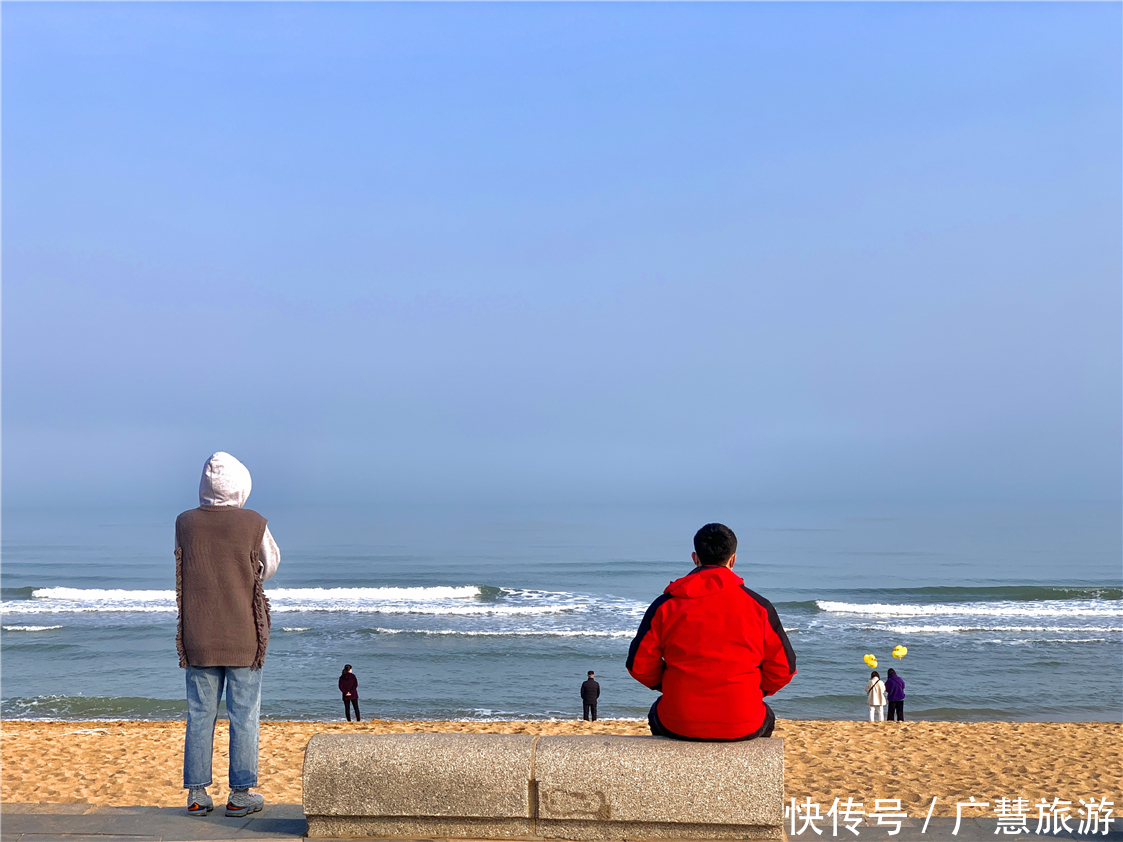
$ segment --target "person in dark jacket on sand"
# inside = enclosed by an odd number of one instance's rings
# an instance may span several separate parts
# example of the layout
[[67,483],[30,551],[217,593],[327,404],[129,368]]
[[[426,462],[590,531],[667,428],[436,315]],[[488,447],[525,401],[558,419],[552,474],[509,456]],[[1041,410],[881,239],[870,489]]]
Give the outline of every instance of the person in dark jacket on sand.
[[597,703],[600,693],[600,685],[594,678],[594,672],[590,670],[587,674],[587,680],[581,684],[581,696],[583,704],[583,719],[586,721],[597,721]]
[[693,572],[669,584],[664,593],[650,605],[630,646],[626,667],[634,678],[651,689],[663,691],[648,713],[651,734],[677,739],[703,741],[737,741],[771,736],[775,722],[774,712],[763,700],[788,684],[796,671],[796,657],[775,609],[768,600],[745,587],[743,580],[731,571],[736,559],[737,540],[731,529],[715,522],[702,527],[694,536]]
[[888,701],[888,720],[903,722],[903,703],[905,696],[905,685],[903,681],[893,668],[889,668],[885,685]]
[[352,721],[349,709],[354,708],[356,721],[362,722],[359,709],[357,689],[358,685],[357,677],[352,672],[352,665],[346,664],[338,681],[338,687],[342,694],[345,714],[348,722]]

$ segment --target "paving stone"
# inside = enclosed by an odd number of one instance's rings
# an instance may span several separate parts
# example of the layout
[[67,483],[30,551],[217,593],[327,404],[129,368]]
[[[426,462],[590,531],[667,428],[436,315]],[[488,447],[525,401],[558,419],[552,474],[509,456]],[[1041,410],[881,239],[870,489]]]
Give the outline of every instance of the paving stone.
[[83,814],[70,810],[51,812],[50,807],[65,808],[73,805],[37,805],[35,810],[26,810],[11,804],[3,804],[0,813],[0,839],[4,842],[53,842],[58,839],[82,842],[89,840],[130,840],[137,842],[224,842],[230,840],[250,840],[254,842],[293,841],[301,838],[307,830],[301,805],[267,805],[262,812],[239,818],[226,818],[220,808],[206,818],[187,816],[183,807],[97,807]]

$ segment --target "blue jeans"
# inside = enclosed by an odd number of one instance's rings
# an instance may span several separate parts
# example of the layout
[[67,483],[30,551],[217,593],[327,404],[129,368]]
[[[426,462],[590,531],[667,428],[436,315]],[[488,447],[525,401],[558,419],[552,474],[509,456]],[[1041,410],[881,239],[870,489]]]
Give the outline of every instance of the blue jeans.
[[246,789],[257,786],[259,729],[262,670],[248,667],[186,667],[186,687],[188,707],[184,759],[184,788],[211,786],[214,732],[225,683],[227,709],[230,723],[229,780],[231,789]]

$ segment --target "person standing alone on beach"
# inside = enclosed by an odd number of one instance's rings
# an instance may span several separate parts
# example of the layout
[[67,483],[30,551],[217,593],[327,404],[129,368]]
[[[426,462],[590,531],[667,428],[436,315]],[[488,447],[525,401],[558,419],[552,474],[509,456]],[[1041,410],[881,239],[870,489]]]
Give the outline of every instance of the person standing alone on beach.
[[882,681],[878,672],[873,670],[870,679],[866,686],[866,690],[869,709],[869,722],[885,721],[886,692],[885,685]]
[[587,674],[587,680],[582,683],[580,692],[583,704],[583,719],[586,721],[597,721],[597,703],[600,693],[600,685],[594,678],[594,672],[590,670]]
[[357,677],[353,674],[351,664],[345,664],[337,685],[342,694],[345,714],[347,721],[351,722],[350,710],[353,706],[357,722],[362,722],[358,704],[358,695],[357,690],[358,684]]
[[885,683],[888,701],[888,720],[903,722],[903,703],[905,696],[905,683],[892,667],[887,672],[887,678]]
[[219,703],[225,691],[229,723],[229,782],[231,789],[226,806],[226,816],[243,816],[263,809],[264,797],[248,790],[258,785],[259,722],[262,674],[270,627],[269,604],[261,585],[278,569],[281,555],[262,515],[243,507],[251,491],[251,477],[245,466],[228,453],[217,452],[205,463],[199,489],[200,507],[179,514],[175,527],[176,587],[178,615],[176,643],[181,667],[186,669],[187,718],[184,757],[184,786],[188,791],[188,814],[203,817],[213,810],[213,802],[206,789],[212,782],[213,741]]
[[774,712],[763,700],[788,684],[796,672],[795,654],[773,605],[765,598],[748,589],[732,569],[736,561],[737,540],[731,528],[713,522],[700,528],[694,537],[693,572],[669,584],[648,609],[631,644],[626,665],[632,677],[651,689],[663,691],[648,713],[651,734],[685,740],[738,741],[771,736],[775,722]]

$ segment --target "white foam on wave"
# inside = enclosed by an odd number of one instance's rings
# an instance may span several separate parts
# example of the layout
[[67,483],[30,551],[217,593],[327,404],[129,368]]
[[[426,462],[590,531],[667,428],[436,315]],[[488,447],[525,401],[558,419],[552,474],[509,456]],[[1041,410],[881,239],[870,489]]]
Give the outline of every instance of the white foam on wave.
[[[588,610],[586,606],[577,605],[543,606],[514,606],[492,605],[461,606],[457,607],[419,604],[414,606],[344,603],[331,604],[317,603],[271,604],[271,612],[275,614],[294,613],[330,613],[442,615],[455,616],[487,616],[540,615],[583,612]],[[21,603],[5,603],[1,613],[15,614],[101,613],[106,612],[137,613],[160,613],[173,614],[178,611],[174,602],[166,605],[140,604],[88,605],[73,603],[60,603],[40,605],[26,605]]]
[[512,630],[502,631],[405,629],[375,628],[370,631],[382,634],[409,634],[443,636],[487,637],[593,637],[630,638],[634,637],[634,631],[560,630]]
[[342,612],[364,614],[413,614],[459,616],[514,615],[536,615],[581,612],[587,610],[586,606],[559,605],[553,606],[514,606],[492,605],[462,606],[430,606],[422,605],[412,606],[345,604],[337,604],[330,606],[321,606],[305,604],[287,605],[272,604],[271,609],[274,613],[311,613]]
[[951,616],[1102,617],[1123,618],[1123,606],[1117,601],[1083,600],[1052,600],[1029,602],[1004,601],[1000,602],[945,604],[918,604],[852,603],[822,600],[816,600],[816,605],[823,612],[866,615],[908,617],[913,616]]
[[296,633],[308,631],[310,630],[310,627],[282,627],[282,631],[287,632],[291,632]]
[[136,590],[114,589],[86,589],[63,587],[36,588],[32,593],[32,598],[36,600],[56,600],[79,601],[94,603],[142,603],[166,600],[175,600],[175,590]]
[[[367,614],[415,614],[469,616],[543,615],[587,611],[597,608],[601,601],[594,597],[561,592],[527,591],[503,588],[495,600],[485,599],[483,589],[477,586],[436,586],[432,587],[302,588],[281,588],[265,589],[274,613],[300,613],[341,612]],[[0,604],[0,612],[10,615],[113,612],[173,614],[177,611],[174,590],[83,589],[63,587],[37,588],[29,600],[7,600]],[[632,613],[636,607],[629,604],[612,609]]]
[[63,625],[38,626],[40,625],[4,625],[3,630],[11,632],[39,632],[52,630],[63,629]]
[[437,586],[433,587],[322,588],[279,588],[267,589],[266,593],[272,601],[278,602],[285,601],[323,603],[334,603],[342,601],[419,601],[453,599],[467,599],[482,596],[482,590],[476,586]]
[[[267,588],[266,593],[271,599],[281,601],[298,601],[318,603],[344,601],[374,600],[383,601],[416,601],[450,599],[466,599],[482,596],[479,586],[438,586],[432,587],[315,588]],[[175,590],[86,589],[65,587],[36,588],[32,593],[32,600],[52,600],[98,604],[120,604],[127,605],[175,601]]]
[[73,613],[127,612],[132,613],[165,613],[175,614],[177,610],[174,600],[170,604],[116,603],[108,605],[104,604],[86,604],[74,601],[49,602],[38,604],[31,600],[4,602],[0,609],[0,613],[7,615],[23,614],[27,615]]
[[1033,638],[1035,639],[996,639],[980,641],[987,644],[1017,646],[1038,646],[1044,644],[1058,644],[1063,643],[1067,644],[1086,643],[1103,643],[1110,642],[1105,638],[1089,638],[1058,640],[1044,640]]
[[954,625],[946,624],[944,625],[889,625],[865,626],[864,630],[909,634],[943,633],[948,634],[983,632],[989,633],[998,632],[1046,632],[1065,633],[1084,632],[1117,633],[1123,632],[1123,627],[1079,626],[1006,626]]

